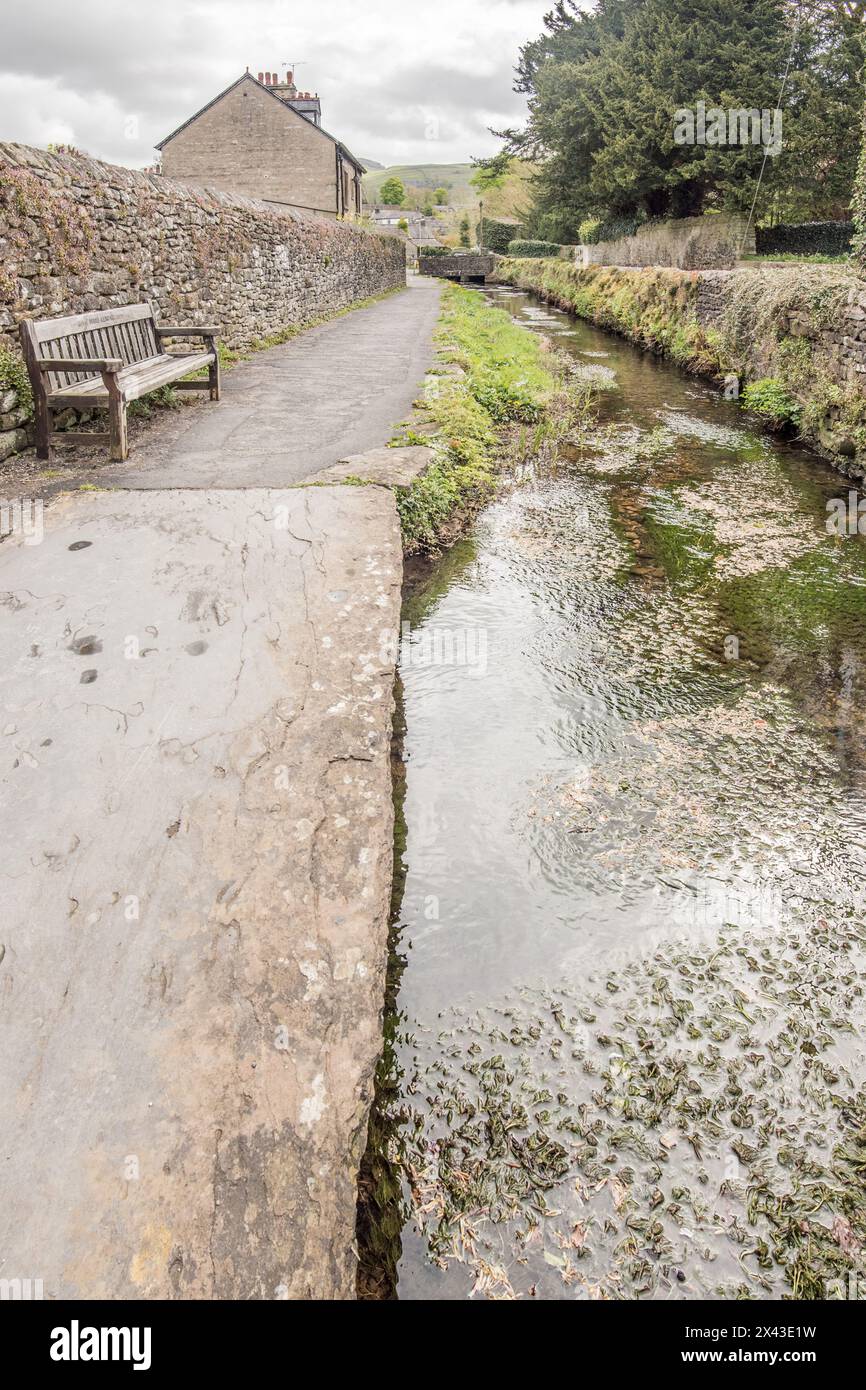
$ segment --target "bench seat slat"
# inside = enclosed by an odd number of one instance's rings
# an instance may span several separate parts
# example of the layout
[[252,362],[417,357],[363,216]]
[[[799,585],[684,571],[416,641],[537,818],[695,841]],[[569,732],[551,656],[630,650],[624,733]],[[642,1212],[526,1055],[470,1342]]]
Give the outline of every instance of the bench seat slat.
[[[117,379],[124,401],[134,401],[148,392],[210,364],[215,360],[211,351],[179,355],[165,354],[132,364],[118,373]],[[72,384],[52,391],[49,396],[49,404],[56,406],[72,406],[81,401],[84,407],[108,400],[108,393],[100,376],[74,380]]]

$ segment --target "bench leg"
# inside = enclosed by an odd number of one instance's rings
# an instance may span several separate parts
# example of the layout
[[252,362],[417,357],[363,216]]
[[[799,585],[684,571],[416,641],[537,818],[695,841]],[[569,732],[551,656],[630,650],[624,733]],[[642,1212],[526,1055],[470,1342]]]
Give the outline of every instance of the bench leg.
[[119,391],[111,393],[109,400],[110,459],[114,461],[125,461],[128,457],[128,448],[126,406]]
[[220,365],[218,355],[215,355],[214,360],[209,367],[209,375],[210,401],[220,401]]
[[42,394],[34,392],[35,434],[35,451],[37,459],[50,462],[52,454],[50,441],[51,423],[51,412]]

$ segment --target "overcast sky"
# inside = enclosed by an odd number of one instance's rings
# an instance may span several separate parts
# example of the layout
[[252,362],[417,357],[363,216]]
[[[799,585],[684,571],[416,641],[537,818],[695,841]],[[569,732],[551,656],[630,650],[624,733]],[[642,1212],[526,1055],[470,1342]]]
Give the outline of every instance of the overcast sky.
[[298,86],[320,93],[325,127],[358,155],[386,164],[463,162],[498,148],[487,129],[519,120],[525,104],[511,89],[520,44],[539,33],[550,0],[407,0],[195,0],[18,0],[4,0],[0,29],[0,139],[40,145],[66,142],[107,161],[141,167],[153,161],[155,144],[249,68],[254,73],[295,65]]

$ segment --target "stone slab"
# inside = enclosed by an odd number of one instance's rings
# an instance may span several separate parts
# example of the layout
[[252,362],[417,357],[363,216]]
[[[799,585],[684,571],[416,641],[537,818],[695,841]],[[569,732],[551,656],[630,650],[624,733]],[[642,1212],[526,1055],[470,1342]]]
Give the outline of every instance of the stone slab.
[[380,1032],[392,850],[392,810],[389,759],[394,641],[399,621],[401,546],[393,495],[381,487],[95,494],[61,498],[46,514],[42,544],[0,544],[0,586],[5,638],[0,683],[0,819],[3,835],[0,1013],[0,1277],[43,1278],[45,1298],[345,1298],[354,1296],[356,1171],[363,1148]]
[[357,478],[369,483],[396,488],[405,488],[424,475],[434,458],[434,451],[424,445],[377,448],[361,454],[351,455],[328,468],[318,472],[305,481],[340,483],[350,478]]

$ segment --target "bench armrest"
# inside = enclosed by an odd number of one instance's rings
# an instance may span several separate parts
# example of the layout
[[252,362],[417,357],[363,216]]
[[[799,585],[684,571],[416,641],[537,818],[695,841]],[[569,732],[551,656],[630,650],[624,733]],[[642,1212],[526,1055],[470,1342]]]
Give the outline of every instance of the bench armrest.
[[158,337],[204,337],[208,338],[217,337],[220,331],[218,327],[214,326],[193,327],[187,326],[165,326],[157,325],[156,332]]
[[122,359],[111,358],[37,358],[35,364],[40,371],[89,372],[94,374],[102,372],[117,373],[123,368]]

